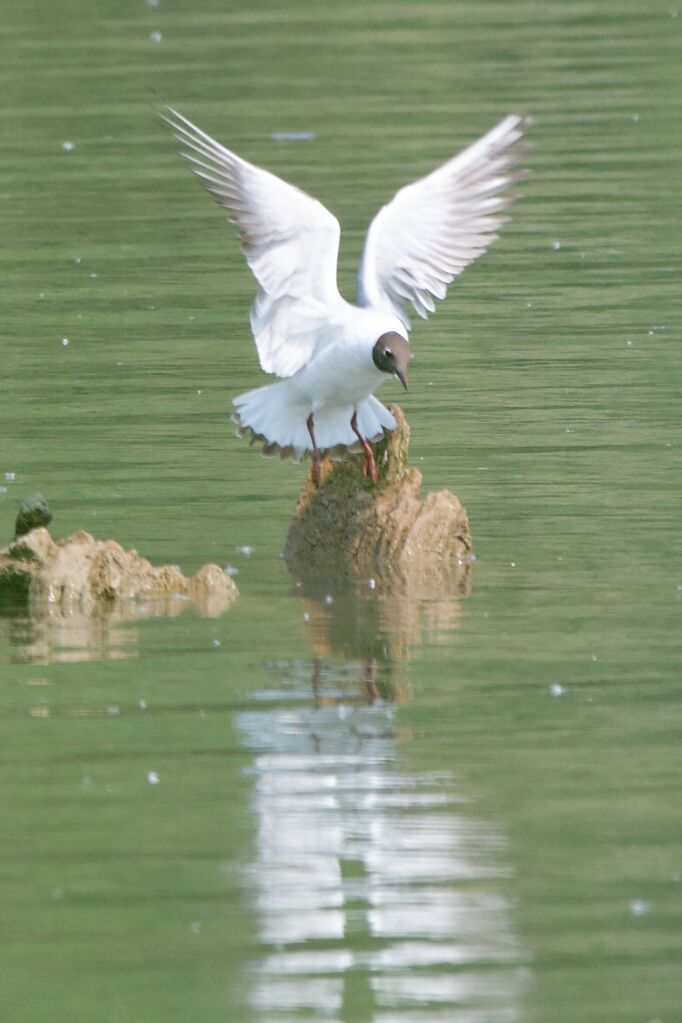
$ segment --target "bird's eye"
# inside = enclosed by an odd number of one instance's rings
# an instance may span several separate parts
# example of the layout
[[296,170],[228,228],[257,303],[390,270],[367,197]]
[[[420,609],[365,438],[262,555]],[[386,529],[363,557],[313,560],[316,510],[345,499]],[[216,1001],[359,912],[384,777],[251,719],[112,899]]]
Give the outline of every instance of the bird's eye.
[[390,359],[393,358],[393,353],[391,349],[390,348],[386,348],[384,352],[385,356],[386,357]]

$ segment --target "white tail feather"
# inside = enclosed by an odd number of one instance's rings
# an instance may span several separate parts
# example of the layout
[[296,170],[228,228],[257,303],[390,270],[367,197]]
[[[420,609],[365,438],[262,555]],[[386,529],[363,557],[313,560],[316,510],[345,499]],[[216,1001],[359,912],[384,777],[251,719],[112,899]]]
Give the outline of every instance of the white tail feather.
[[[233,400],[240,426],[248,429],[269,448],[276,446],[282,451],[290,450],[294,460],[298,461],[307,453],[312,451],[312,444],[306,423],[311,407],[295,401],[287,379],[240,395]],[[323,451],[341,447],[351,447],[359,443],[351,425],[354,406],[323,407],[314,414],[314,428],[318,448]],[[357,405],[357,419],[358,427],[363,436],[372,441],[380,440],[384,430],[394,429],[396,424],[393,416],[374,396],[370,396]]]

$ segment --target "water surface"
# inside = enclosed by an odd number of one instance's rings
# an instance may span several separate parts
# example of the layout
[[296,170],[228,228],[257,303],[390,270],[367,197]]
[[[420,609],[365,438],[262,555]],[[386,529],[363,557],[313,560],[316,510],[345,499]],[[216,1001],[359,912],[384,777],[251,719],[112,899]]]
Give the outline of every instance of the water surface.
[[[1,617],[3,1002],[12,1021],[228,1020],[411,1023],[544,1020],[672,1023],[680,1018],[680,551],[679,55],[682,18],[671,4],[600,3],[312,4],[203,2],[36,3],[6,10],[3,25],[0,202],[3,213],[0,522],[8,538],[20,499],[39,489],[51,499],[57,536],[82,527],[191,572],[208,560],[235,567],[242,597],[227,615],[72,620]],[[300,593],[279,556],[305,468],[265,461],[234,438],[227,414],[231,396],[262,381],[246,324],[253,286],[230,229],[189,176],[155,110],[168,101],[242,154],[310,190],[338,215],[344,228],[339,281],[349,297],[366,224],[382,201],[515,109],[536,116],[528,182],[499,243],[459,280],[435,318],[416,327],[411,392],[401,399],[412,428],[412,454],[428,488],[455,490],[470,513],[477,557],[466,591],[388,596],[365,585]]]

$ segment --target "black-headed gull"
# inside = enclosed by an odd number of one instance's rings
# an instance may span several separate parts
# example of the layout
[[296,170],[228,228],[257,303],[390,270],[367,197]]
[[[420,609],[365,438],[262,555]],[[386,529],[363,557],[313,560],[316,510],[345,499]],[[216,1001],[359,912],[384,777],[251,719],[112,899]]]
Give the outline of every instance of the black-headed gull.
[[264,443],[263,451],[299,459],[308,452],[312,453],[314,481],[319,482],[321,451],[337,452],[360,444],[365,452],[365,472],[375,483],[378,475],[370,442],[396,426],[393,416],[374,396],[374,390],[392,374],[407,388],[407,367],[412,355],[406,336],[411,326],[405,308],[409,303],[423,319],[435,310],[434,298],[443,299],[452,280],[493,242],[504,219],[502,212],[512,199],[504,190],[521,175],[510,169],[522,150],[518,143],[531,121],[519,115],[509,115],[483,137],[425,177],[401,189],[377,214],[368,230],[358,276],[356,306],[341,298],[336,280],[340,225],[321,203],[271,173],[252,164],[219,144],[172,108],[165,119],[188,152],[182,152],[219,204],[226,208],[241,237],[242,249],[259,287],[249,318],[262,369],[284,379],[235,397],[238,424]]

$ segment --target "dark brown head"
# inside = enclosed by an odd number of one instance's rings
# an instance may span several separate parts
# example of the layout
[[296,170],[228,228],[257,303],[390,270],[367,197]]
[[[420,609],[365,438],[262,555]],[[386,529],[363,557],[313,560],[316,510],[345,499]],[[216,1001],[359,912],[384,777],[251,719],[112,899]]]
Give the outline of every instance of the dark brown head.
[[381,335],[373,347],[372,355],[374,364],[379,370],[396,376],[401,382],[406,390],[408,386],[407,371],[408,364],[413,356],[408,341],[396,332],[392,331]]

